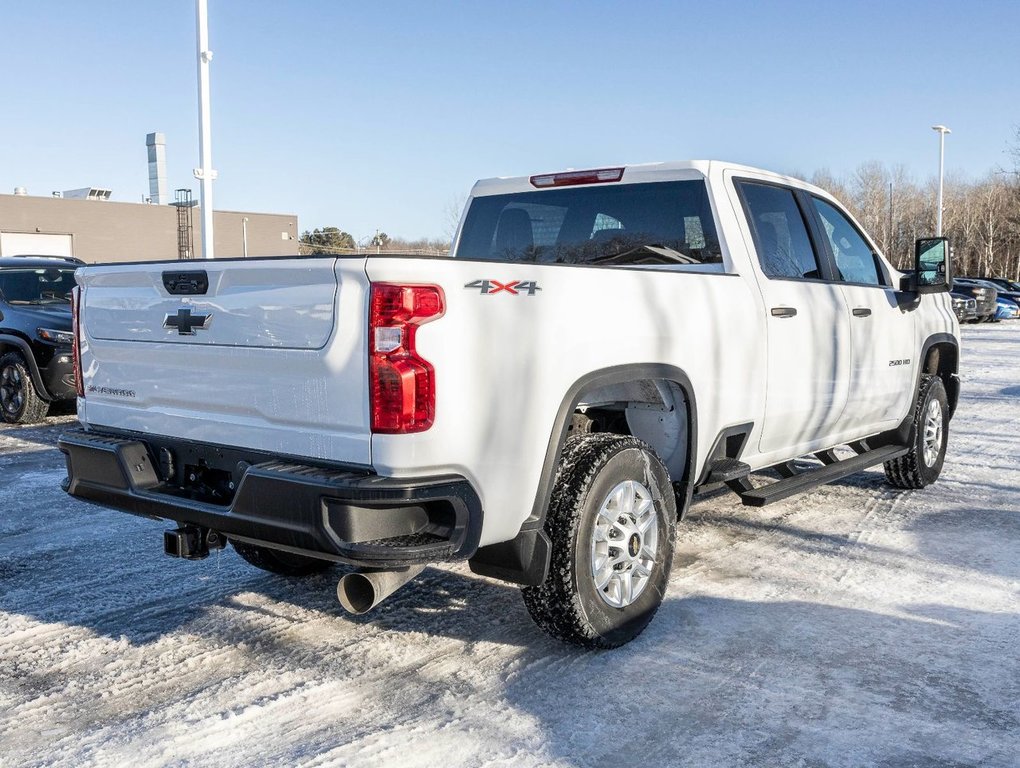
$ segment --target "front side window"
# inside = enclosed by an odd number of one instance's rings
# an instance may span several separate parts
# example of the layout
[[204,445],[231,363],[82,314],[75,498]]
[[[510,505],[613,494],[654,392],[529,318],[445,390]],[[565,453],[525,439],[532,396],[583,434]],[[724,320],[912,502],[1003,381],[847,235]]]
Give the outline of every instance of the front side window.
[[583,186],[478,197],[473,200],[467,214],[455,257],[498,261],[605,265],[648,264],[698,265],[722,262],[721,251],[704,181],[664,182]]
[[11,304],[69,304],[72,290],[75,286],[74,269],[44,268],[17,268],[0,270],[0,296]]
[[809,237],[806,225],[793,193],[790,189],[771,185],[748,182],[740,182],[738,186],[744,198],[747,214],[750,221],[761,268],[765,275],[772,278],[817,279],[821,278],[817,257]]
[[872,285],[885,285],[879,270],[875,253],[845,215],[829,203],[819,198],[812,198],[813,202],[830,245],[836,265],[839,279],[848,282]]

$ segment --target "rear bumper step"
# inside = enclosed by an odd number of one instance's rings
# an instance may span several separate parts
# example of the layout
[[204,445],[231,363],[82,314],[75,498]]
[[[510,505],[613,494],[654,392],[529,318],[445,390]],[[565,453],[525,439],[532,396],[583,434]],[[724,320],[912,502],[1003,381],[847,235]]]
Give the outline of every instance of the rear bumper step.
[[184,490],[163,480],[154,456],[159,455],[145,441],[76,430],[62,435],[57,446],[66,455],[68,475],[64,490],[74,496],[137,515],[174,521],[183,526],[197,526],[232,538],[291,552],[372,568],[393,568],[416,564],[469,558],[476,550],[481,528],[482,512],[479,498],[467,480],[457,475],[412,479],[385,478],[356,469],[330,469],[279,461],[264,461],[245,467],[229,505],[221,505],[189,498]]
[[796,471],[791,461],[775,467],[784,478],[755,489],[745,476],[726,480],[728,487],[741,497],[744,505],[760,507],[812,489],[820,485],[832,482],[876,465],[902,456],[910,450],[907,446],[891,445],[865,451],[865,444],[855,444],[861,452],[848,458],[838,459],[833,451],[822,452],[816,455],[823,462],[821,466],[804,471]]

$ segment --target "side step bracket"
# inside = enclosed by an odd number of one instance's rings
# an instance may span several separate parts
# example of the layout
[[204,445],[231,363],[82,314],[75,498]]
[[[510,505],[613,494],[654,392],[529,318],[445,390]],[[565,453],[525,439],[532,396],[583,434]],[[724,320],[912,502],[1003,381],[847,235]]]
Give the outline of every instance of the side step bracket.
[[910,448],[900,445],[890,445],[865,451],[844,459],[838,458],[832,450],[821,452],[815,455],[823,462],[822,466],[803,471],[796,470],[793,462],[785,462],[775,467],[783,478],[759,488],[751,487],[745,476],[728,480],[727,485],[741,497],[744,505],[760,507],[812,489],[906,454]]

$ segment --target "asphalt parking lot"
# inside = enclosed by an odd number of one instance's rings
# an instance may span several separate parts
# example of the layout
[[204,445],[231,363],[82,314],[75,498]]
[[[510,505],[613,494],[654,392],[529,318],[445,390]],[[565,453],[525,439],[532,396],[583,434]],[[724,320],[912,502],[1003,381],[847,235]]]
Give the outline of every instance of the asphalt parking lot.
[[344,614],[334,596],[338,572],[299,581],[257,571],[228,550],[196,564],[162,556],[162,524],[91,506],[62,493],[63,462],[54,442],[74,417],[60,416],[41,427],[0,429],[0,765],[275,765],[738,766],[1017,766],[1020,749],[1020,323],[964,328],[963,398],[952,428],[946,470],[937,486],[906,493],[884,485],[880,468],[762,510],[743,507],[730,494],[700,498],[683,525],[668,596],[655,622],[637,641],[615,652],[582,652],[556,644],[533,626],[515,588],[472,575],[462,565],[431,568],[373,613],[357,619]]

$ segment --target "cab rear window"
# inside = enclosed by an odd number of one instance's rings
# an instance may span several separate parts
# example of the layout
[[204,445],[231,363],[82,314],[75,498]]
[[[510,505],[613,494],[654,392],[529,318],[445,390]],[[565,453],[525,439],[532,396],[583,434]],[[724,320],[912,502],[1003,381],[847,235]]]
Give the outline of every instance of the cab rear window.
[[508,262],[593,264],[598,265],[643,264],[711,264],[723,261],[704,180],[647,183],[582,186],[475,198],[468,211],[455,257]]

